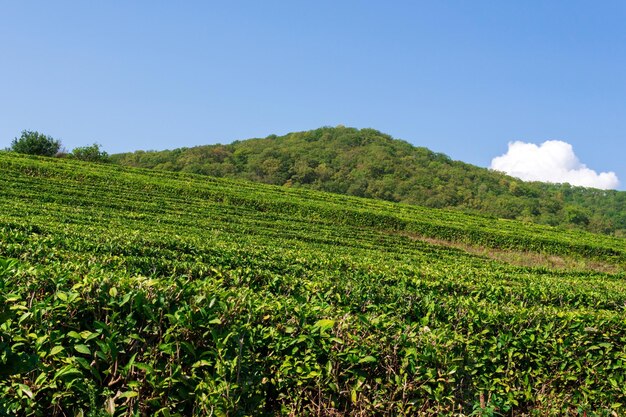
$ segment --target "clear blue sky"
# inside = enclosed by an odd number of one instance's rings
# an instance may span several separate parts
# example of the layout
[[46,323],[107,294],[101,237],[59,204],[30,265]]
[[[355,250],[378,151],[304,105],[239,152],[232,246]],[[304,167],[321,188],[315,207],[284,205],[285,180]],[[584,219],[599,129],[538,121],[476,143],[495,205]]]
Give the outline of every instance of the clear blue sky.
[[281,1],[97,1],[0,1],[0,148],[7,147],[22,129],[37,130],[62,140],[67,149],[99,141],[109,153],[146,149],[161,149],[215,143],[336,125],[373,128],[475,165],[489,166],[491,159],[506,152],[508,141],[543,142],[552,138],[571,143],[580,160],[596,171],[615,171],[621,180],[620,190],[626,188],[626,7],[625,1],[327,1],[305,2]]

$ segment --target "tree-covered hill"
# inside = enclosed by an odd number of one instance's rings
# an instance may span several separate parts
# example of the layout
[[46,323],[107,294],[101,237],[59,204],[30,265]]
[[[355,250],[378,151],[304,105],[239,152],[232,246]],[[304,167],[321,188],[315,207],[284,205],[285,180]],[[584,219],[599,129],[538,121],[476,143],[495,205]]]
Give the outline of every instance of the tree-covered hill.
[[143,151],[113,155],[113,162],[128,166],[197,173],[220,177],[242,178],[277,185],[305,187],[330,192],[440,208],[445,207],[480,213],[496,217],[529,221],[557,226],[578,227],[593,231],[624,236],[626,230],[626,192],[609,191],[562,185],[524,182],[504,174],[451,159],[446,155],[415,146],[372,129],[357,129],[339,126],[334,128],[326,127],[314,130],[240,141],[225,145],[212,145],[161,151]]

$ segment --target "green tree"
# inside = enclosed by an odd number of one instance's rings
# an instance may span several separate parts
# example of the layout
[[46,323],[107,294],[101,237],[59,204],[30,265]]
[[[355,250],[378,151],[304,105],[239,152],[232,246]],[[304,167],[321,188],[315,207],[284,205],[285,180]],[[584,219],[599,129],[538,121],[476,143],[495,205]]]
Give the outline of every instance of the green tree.
[[49,136],[40,133],[36,131],[23,130],[20,137],[13,140],[10,149],[15,152],[34,155],[53,156],[57,154],[61,147],[61,142]]
[[590,222],[590,215],[586,209],[576,206],[572,206],[565,207],[565,214],[567,222],[573,224],[581,226],[587,226]]
[[85,161],[94,162],[108,162],[109,158],[108,153],[102,150],[101,149],[99,144],[95,143],[91,145],[83,147],[78,147],[74,149],[69,156],[74,159]]

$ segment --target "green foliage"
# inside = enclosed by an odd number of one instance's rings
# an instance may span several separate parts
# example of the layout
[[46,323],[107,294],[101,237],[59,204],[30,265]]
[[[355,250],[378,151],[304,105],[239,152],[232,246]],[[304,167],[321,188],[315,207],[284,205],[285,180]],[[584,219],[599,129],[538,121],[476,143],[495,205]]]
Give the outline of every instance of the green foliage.
[[[449,159],[446,155],[432,152],[425,148],[416,147],[372,129],[356,129],[339,126],[289,134],[279,137],[273,134],[264,139],[251,139],[227,145],[202,146],[157,152],[138,152],[111,156],[114,162],[128,166],[187,172],[221,177],[240,178],[277,185],[296,186],[337,193],[440,208],[450,208],[502,218],[530,221],[548,225],[581,228],[596,232],[619,234],[626,233],[626,218],[623,214],[623,208],[626,204],[626,192],[608,191],[539,183],[526,183],[503,174]],[[586,213],[588,221],[579,216],[573,216],[568,207],[572,207],[580,213]]]
[[84,161],[93,162],[109,162],[109,157],[108,153],[102,150],[100,145],[96,143],[89,146],[81,147],[74,148],[69,155],[70,158]]
[[[0,153],[0,340],[0,415],[136,416],[277,415],[622,415],[626,397],[626,276],[626,245],[623,239],[413,206],[298,189],[177,173],[137,170],[106,164],[82,164],[72,160],[35,158]],[[516,249],[612,264],[617,273],[599,273],[584,269],[554,270],[543,267],[518,267],[424,240],[462,242],[499,250]]]
[[574,206],[569,206],[565,208],[566,213],[566,217],[568,222],[573,224],[582,225],[588,225],[590,221],[588,213],[584,210],[578,207]]
[[51,137],[35,131],[30,131],[24,130],[19,138],[14,139],[11,144],[10,150],[16,152],[26,154],[46,156],[54,156],[59,152],[61,145],[60,141],[56,140]]

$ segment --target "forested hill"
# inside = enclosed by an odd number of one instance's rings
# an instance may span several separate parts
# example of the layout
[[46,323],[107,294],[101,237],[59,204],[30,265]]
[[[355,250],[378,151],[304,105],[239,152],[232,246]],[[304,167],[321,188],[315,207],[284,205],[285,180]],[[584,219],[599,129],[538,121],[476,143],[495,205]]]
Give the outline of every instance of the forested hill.
[[280,136],[272,135],[265,138],[237,141],[227,145],[212,145],[161,151],[140,151],[111,156],[114,162],[128,166],[197,173],[220,177],[233,177],[286,186],[298,186],[337,193],[440,208],[449,207],[496,217],[522,220],[557,226],[578,227],[593,231],[626,236],[626,192],[608,191],[563,185],[524,182],[503,174],[451,159],[446,155],[415,146],[372,129],[357,129],[339,126],[334,128],[327,127]]

